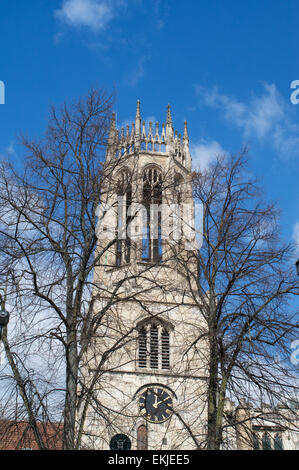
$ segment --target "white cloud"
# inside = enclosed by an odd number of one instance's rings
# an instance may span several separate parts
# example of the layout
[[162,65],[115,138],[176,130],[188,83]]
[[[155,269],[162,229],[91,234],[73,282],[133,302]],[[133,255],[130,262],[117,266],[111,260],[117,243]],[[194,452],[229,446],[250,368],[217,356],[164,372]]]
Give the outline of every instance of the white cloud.
[[208,168],[208,167],[217,157],[226,153],[219,143],[215,141],[208,141],[201,139],[198,144],[192,145],[190,149],[192,157],[192,165],[194,169],[198,169],[203,170]]
[[14,144],[12,141],[5,149],[5,150],[9,156],[16,155],[16,151],[14,145]]
[[15,147],[14,142],[11,142],[10,144],[3,148],[0,152],[0,158],[5,159],[9,158],[10,157],[17,157],[17,153]]
[[299,125],[292,121],[292,105],[284,100],[274,84],[269,84],[265,83],[263,93],[259,96],[252,95],[251,99],[246,103],[239,101],[233,97],[224,95],[218,92],[217,88],[210,89],[199,86],[196,87],[196,93],[205,105],[219,110],[226,121],[241,129],[245,138],[255,138],[260,142],[269,142],[280,156],[285,157],[299,156]]
[[91,29],[94,31],[98,31],[103,30],[115,14],[112,7],[112,1],[106,0],[63,0],[61,8],[55,11],[55,14],[58,19],[70,26],[77,27],[86,27]]
[[148,58],[144,56],[141,56],[136,65],[132,71],[131,71],[125,76],[124,81],[126,85],[132,88],[135,88],[136,86],[143,77],[145,73],[145,64]]

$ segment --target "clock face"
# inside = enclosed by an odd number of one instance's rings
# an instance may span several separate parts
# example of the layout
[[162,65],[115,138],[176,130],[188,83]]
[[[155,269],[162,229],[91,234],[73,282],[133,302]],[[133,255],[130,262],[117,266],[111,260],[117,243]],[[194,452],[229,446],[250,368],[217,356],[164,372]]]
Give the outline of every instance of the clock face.
[[173,412],[172,406],[173,404],[172,399],[168,392],[164,388],[156,386],[147,388],[140,396],[139,399],[139,406],[140,412],[144,417],[148,421],[152,423],[161,423],[169,419]]

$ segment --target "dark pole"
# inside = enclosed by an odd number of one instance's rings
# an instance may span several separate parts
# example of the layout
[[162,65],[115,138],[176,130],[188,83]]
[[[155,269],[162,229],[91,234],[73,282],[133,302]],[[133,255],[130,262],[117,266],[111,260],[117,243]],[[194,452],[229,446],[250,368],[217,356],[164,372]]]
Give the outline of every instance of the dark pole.
[[297,275],[299,275],[299,260],[297,260],[296,265]]

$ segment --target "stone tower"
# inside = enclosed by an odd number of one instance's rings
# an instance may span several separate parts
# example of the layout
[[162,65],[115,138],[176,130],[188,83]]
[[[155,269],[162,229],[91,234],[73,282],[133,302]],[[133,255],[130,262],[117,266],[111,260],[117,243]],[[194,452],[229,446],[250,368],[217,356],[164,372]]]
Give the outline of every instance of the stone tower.
[[99,213],[97,254],[99,262],[94,274],[95,294],[95,315],[102,311],[98,329],[89,347],[84,378],[88,387],[97,371],[96,383],[88,413],[88,424],[84,430],[84,447],[97,449],[124,448],[157,450],[162,449],[194,450],[205,439],[206,405],[206,369],[207,344],[202,338],[206,329],[193,287],[197,277],[196,248],[194,232],[194,206],[192,196],[191,174],[192,164],[189,148],[188,128],[185,121],[183,136],[174,131],[170,105],[167,109],[166,124],[149,123],[148,130],[141,118],[140,105],[138,100],[135,123],[118,132],[113,114],[104,167],[102,204]]

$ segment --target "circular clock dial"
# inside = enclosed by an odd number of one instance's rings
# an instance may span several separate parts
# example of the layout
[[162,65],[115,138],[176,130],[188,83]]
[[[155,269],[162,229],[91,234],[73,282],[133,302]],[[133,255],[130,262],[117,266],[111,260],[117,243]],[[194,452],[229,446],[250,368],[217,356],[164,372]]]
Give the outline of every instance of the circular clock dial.
[[127,435],[119,434],[114,436],[113,436],[110,442],[110,449],[113,450],[130,450],[131,448],[131,442]]
[[172,406],[172,399],[168,392],[164,388],[160,387],[149,387],[140,395],[139,400],[139,406],[140,412],[149,422],[156,423],[161,423],[169,419],[173,413]]

